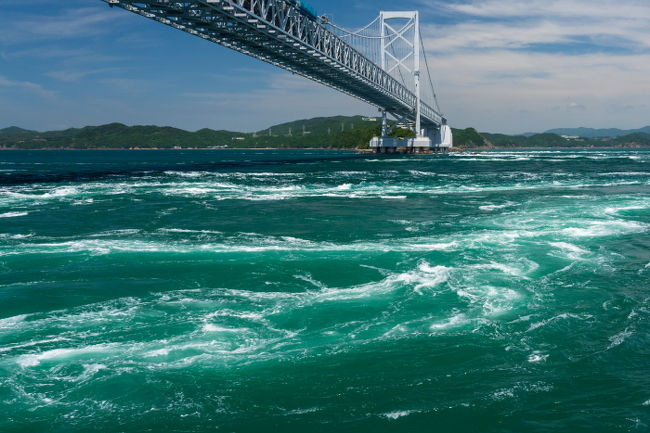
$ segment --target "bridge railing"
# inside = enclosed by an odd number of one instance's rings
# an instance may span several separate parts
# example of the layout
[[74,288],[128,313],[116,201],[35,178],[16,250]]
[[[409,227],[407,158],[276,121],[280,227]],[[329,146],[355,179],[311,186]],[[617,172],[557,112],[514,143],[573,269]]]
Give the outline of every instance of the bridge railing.
[[[409,89],[356,49],[324,26],[309,14],[304,13],[298,5],[291,1],[281,0],[205,0],[208,4],[227,3],[248,13],[259,17],[262,22],[275,27],[282,32],[277,37],[287,36],[295,41],[308,45],[314,51],[313,55],[322,56],[322,61],[334,67],[343,67],[353,72],[356,77],[371,82],[380,91],[386,92],[401,102],[405,107],[412,108],[416,103],[416,96]],[[395,109],[396,107],[386,107]]]

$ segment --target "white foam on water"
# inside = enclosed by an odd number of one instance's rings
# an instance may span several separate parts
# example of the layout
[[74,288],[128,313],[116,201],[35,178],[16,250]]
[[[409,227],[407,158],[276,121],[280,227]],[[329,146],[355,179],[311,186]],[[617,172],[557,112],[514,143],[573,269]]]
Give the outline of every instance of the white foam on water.
[[[443,243],[415,243],[407,244],[402,247],[396,245],[394,251],[453,251],[459,248],[459,242],[455,241]],[[390,249],[386,249],[386,251],[390,251]]]
[[319,407],[310,407],[312,408],[296,409],[288,411],[285,415],[287,416],[294,415],[301,415],[313,413],[317,412],[321,410],[323,410]]
[[312,274],[309,274],[305,275],[294,275],[294,279],[295,278],[305,281],[317,288],[322,290],[326,289],[325,285],[321,282],[315,279],[310,275]]
[[578,238],[587,237],[602,237],[626,234],[639,233],[647,231],[649,225],[634,221],[628,221],[616,220],[614,221],[594,221],[587,227],[571,227],[562,229],[561,233],[567,236]]
[[515,289],[530,278],[525,275],[538,268],[537,263],[527,260],[521,260],[517,267],[494,262],[490,262],[470,265],[458,266],[451,278],[450,288],[456,295],[469,303],[467,307],[473,315],[477,314],[481,317],[492,318],[513,309],[522,298],[522,295]]
[[464,313],[460,313],[453,316],[443,321],[434,323],[429,326],[430,331],[440,331],[458,327],[468,324],[470,321]]
[[95,374],[103,370],[107,370],[109,368],[105,364],[97,363],[93,363],[91,364],[83,364],[84,372],[74,381],[82,382],[92,378],[96,375]]
[[157,357],[165,356],[169,355],[171,349],[167,348],[160,348],[162,349],[157,349],[146,352],[142,355],[146,358]]
[[[140,233],[133,231],[117,231],[91,235],[92,238],[60,242],[26,243],[12,246],[10,250],[0,251],[0,255],[86,253],[94,255],[104,255],[114,253],[154,253],[177,254],[202,253],[252,253],[289,251],[320,252],[329,251],[333,252],[356,251],[370,252],[453,251],[460,247],[458,241],[431,243],[431,237],[395,239],[388,241],[366,242],[355,242],[348,244],[337,244],[326,242],[316,242],[287,236],[277,237],[252,234],[241,234],[224,238],[222,242],[189,242],[185,239],[170,241],[164,241],[129,239],[106,239],[111,236],[132,236]],[[219,235],[219,231],[170,229],[160,229],[164,232],[208,234]]]
[[249,320],[257,322],[262,322],[265,318],[265,314],[261,313],[246,311],[237,311],[230,309],[219,309],[221,310],[208,314],[205,318],[209,320],[218,317],[232,317],[240,319]]
[[494,400],[499,401],[507,399],[512,398],[515,396],[515,390],[513,389],[504,389],[493,392],[490,397]]
[[528,362],[531,363],[538,363],[545,362],[549,356],[549,355],[544,353],[540,351],[534,351],[533,353],[528,356]]
[[[218,192],[214,188],[198,187],[186,187],[184,188],[173,188],[166,191],[166,195],[172,195],[195,196],[205,196],[217,193]],[[236,184],[229,187],[231,189],[235,189],[237,188]]]
[[500,205],[485,205],[479,206],[479,209],[485,211],[491,211],[501,209],[503,209],[511,206],[511,204],[504,204]]
[[91,235],[91,237],[101,237],[122,236],[130,236],[135,235],[141,233],[141,229],[119,229],[117,230],[110,230],[97,233]]
[[44,362],[53,361],[59,361],[72,358],[81,357],[86,355],[110,352],[114,350],[117,345],[118,344],[113,343],[109,344],[102,344],[94,345],[78,348],[66,348],[54,349],[35,354],[28,354],[19,356],[16,362],[21,368],[35,367]]
[[490,397],[494,400],[499,401],[515,397],[520,394],[529,393],[536,393],[549,392],[553,390],[552,386],[543,382],[525,383],[520,382],[509,388],[502,388],[490,394]]
[[[550,242],[549,245],[562,251],[567,259],[572,260],[583,260],[590,252],[573,244],[566,242]],[[559,271],[559,272],[570,269],[569,268],[565,268]]]
[[92,204],[94,203],[94,199],[90,198],[87,199],[79,200],[73,202],[72,204],[75,206],[79,206],[83,205]]
[[589,252],[573,244],[565,242],[552,242],[548,244],[550,245],[557,248],[568,251],[581,254],[588,254]]
[[383,280],[343,289],[335,289],[327,288],[316,294],[315,298],[316,302],[349,300],[366,298],[380,295],[392,292],[396,290],[408,287],[416,293],[422,295],[424,289],[431,289],[436,287],[446,281],[449,277],[450,268],[443,266],[439,266],[431,267],[427,262],[421,262],[416,270],[392,274],[387,277]]
[[417,274],[418,279],[416,279],[417,283],[412,290],[419,294],[423,294],[422,289],[436,287],[445,282],[449,279],[449,274],[451,269],[445,266],[440,266],[440,265],[432,267],[428,262],[421,261],[418,266],[419,274]]
[[620,212],[628,210],[641,210],[646,209],[650,206],[646,205],[628,205],[630,206],[609,207],[605,208],[604,212],[609,215],[618,215]]
[[208,234],[214,234],[216,235],[221,234],[224,232],[212,230],[195,230],[191,229],[169,228],[161,228],[161,229],[156,230],[160,232],[171,233],[185,233]]
[[21,253],[51,254],[87,252],[96,255],[104,255],[113,252],[164,252],[168,251],[175,252],[183,252],[181,251],[174,251],[174,248],[169,249],[167,245],[154,242],[123,240],[103,240],[85,239],[87,240],[72,241],[56,243],[44,243],[23,245],[24,249]]
[[24,186],[5,188],[0,189],[0,201],[5,204],[15,204],[20,203],[24,205],[36,206],[46,204],[52,201],[66,202],[74,205],[92,203],[93,198],[87,196],[105,195],[112,196],[130,192],[138,185],[134,183],[129,183],[115,184],[108,182],[100,183],[96,182],[79,185],[61,186],[53,188],[47,185],[31,185],[29,188]]
[[16,349],[21,349],[29,347],[37,346],[43,344],[58,342],[65,341],[69,341],[69,339],[62,337],[58,337],[54,338],[48,339],[30,341],[25,343],[19,344],[9,345],[11,346],[0,347],[0,353],[9,352]]
[[609,338],[610,343],[608,347],[607,346],[607,350],[609,350],[620,345],[625,342],[626,339],[634,334],[634,332],[627,329],[623,331],[622,331],[617,334],[614,335]]
[[505,288],[488,287],[484,295],[485,299],[482,305],[485,316],[497,316],[511,310],[515,302],[521,298],[521,295],[517,292],[513,290]]
[[183,177],[190,178],[197,178],[213,176],[216,174],[214,173],[203,171],[192,171],[188,172],[178,171],[165,171],[164,174],[171,176]]
[[600,173],[594,174],[597,176],[605,177],[618,176],[650,176],[650,172],[636,172],[631,171],[627,172],[610,172]]
[[509,275],[518,276],[522,276],[524,272],[520,269],[501,263],[492,262],[488,263],[475,265],[470,266],[475,269],[480,269],[497,270],[505,274]]
[[402,411],[397,411],[389,412],[381,414],[381,416],[390,420],[396,420],[400,418],[408,416],[415,413],[417,413],[420,411],[410,410],[400,410]]
[[20,212],[10,212],[2,213],[0,214],[0,218],[13,218],[18,217],[25,216],[29,214],[29,212],[22,211]]
[[14,240],[25,239],[35,236],[32,233],[28,234],[16,234],[0,233],[0,239],[10,239]]
[[552,317],[532,324],[530,326],[526,332],[530,332],[540,328],[546,326],[559,320],[573,319],[580,320],[586,320],[592,318],[592,316],[588,314],[579,314],[567,313],[563,313]]
[[63,186],[61,187],[57,187],[50,191],[42,195],[41,198],[55,198],[72,196],[77,195],[81,192],[80,188],[73,186]]
[[24,314],[1,319],[0,320],[0,329],[11,329],[18,325],[22,322],[24,322],[27,317],[29,317],[29,314]]
[[215,325],[210,323],[207,323],[202,326],[202,331],[206,333],[222,332],[227,333],[238,333],[250,331],[250,328],[227,328]]

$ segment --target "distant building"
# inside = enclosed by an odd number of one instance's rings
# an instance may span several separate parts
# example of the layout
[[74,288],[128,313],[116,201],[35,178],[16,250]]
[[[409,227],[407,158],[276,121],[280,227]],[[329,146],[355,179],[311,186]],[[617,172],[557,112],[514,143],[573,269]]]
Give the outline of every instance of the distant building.
[[232,137],[232,140],[237,141],[241,141],[245,140],[245,137]]
[[371,122],[375,122],[379,120],[375,117],[363,117],[362,120],[364,121]]

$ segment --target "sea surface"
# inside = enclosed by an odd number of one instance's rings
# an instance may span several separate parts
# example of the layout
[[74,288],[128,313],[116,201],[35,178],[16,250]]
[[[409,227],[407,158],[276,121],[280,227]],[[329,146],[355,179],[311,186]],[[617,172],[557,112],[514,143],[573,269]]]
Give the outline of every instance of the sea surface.
[[0,151],[0,432],[35,432],[638,432],[650,432],[650,150],[539,150],[380,157],[328,151]]

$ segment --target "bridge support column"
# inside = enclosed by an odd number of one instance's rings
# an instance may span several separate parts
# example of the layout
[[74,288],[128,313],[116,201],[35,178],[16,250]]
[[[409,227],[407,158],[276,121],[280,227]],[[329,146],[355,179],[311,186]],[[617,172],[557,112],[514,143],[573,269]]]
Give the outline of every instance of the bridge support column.
[[421,39],[420,35],[419,12],[415,12],[414,21],[414,41],[413,45],[414,65],[414,71],[413,69],[415,90],[417,100],[416,105],[416,137],[423,137],[421,117],[422,102],[421,97],[420,74],[420,53],[419,44]]
[[417,70],[414,75],[416,96],[417,100],[416,105],[416,110],[415,133],[417,137],[423,137],[422,125],[421,120],[421,105],[420,82],[420,74]]

